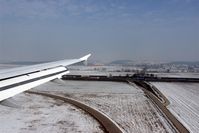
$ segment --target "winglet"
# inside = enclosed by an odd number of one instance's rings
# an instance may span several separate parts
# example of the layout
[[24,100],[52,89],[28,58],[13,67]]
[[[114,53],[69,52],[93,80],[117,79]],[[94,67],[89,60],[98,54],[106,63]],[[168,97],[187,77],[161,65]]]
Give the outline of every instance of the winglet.
[[81,61],[85,61],[89,59],[88,58],[92,55],[90,54],[89,54],[85,56],[80,58]]

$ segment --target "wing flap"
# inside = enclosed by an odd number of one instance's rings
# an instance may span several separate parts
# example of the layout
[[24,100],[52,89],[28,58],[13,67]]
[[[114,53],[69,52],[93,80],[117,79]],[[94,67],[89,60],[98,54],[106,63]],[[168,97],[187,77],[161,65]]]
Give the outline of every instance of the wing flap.
[[4,100],[22,92],[32,88],[49,81],[59,78],[64,75],[70,72],[68,70],[66,67],[67,66],[84,61],[86,61],[91,55],[89,54],[85,56],[78,59],[64,60],[53,62],[36,65],[29,66],[25,67],[16,68],[5,70],[0,71],[0,101]]

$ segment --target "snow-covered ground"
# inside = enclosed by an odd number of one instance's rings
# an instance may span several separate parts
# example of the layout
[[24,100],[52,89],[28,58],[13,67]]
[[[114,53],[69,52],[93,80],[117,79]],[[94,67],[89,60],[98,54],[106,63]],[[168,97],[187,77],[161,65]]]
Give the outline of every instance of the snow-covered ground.
[[188,129],[191,132],[195,133],[199,131],[199,83],[175,83],[157,82],[153,82],[152,84],[156,86],[168,99],[170,101],[170,105],[168,107],[169,110],[175,115],[177,119],[181,121]]
[[13,68],[23,66],[21,65],[9,64],[0,64],[0,70],[5,69]]
[[142,90],[135,85],[131,86],[125,83],[92,81],[62,81],[62,83],[55,83],[51,82],[40,86],[34,89],[34,91],[46,91],[53,94],[58,94],[64,96],[71,97],[75,99],[85,103],[103,112],[109,116],[109,117],[115,121],[123,128],[125,132],[130,133],[134,132],[138,133],[167,132],[175,132],[167,121],[157,109],[151,101],[151,100],[147,98]]
[[[93,75],[108,76],[112,75],[113,76],[126,76],[128,73],[128,75],[132,75],[136,73],[134,72],[124,72],[120,71],[122,72],[112,71],[107,71],[103,70],[105,71],[95,70],[87,70],[83,71],[79,70],[71,70],[70,75]],[[186,78],[199,78],[199,73],[151,73],[158,76],[159,77],[171,77]]]
[[95,75],[96,77],[96,75],[101,76],[111,76],[109,75],[114,76],[126,76],[128,73],[128,75],[132,75],[136,73],[132,72],[115,72],[101,71],[94,70],[92,71],[80,71],[76,70],[75,72],[74,70],[70,72],[69,75],[84,75],[82,76],[86,75],[85,76],[91,75]]
[[83,111],[69,104],[62,102],[64,101],[55,100],[51,98],[30,94],[22,93],[12,98],[17,102],[17,104],[21,106],[20,108],[16,108],[0,105],[0,133],[36,133],[69,133],[67,132],[74,133],[78,132],[81,133],[91,133],[95,132],[99,133],[103,132],[99,123],[89,115]]
[[156,75],[160,77],[173,77],[186,78],[199,78],[199,73],[153,73]]

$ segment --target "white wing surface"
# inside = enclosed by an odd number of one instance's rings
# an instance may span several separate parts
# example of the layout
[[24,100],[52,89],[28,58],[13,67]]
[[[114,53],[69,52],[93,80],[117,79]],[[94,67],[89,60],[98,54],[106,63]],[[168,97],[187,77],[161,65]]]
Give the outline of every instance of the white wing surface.
[[0,70],[0,101],[4,100],[13,96],[17,94],[25,91],[32,88],[49,81],[53,80],[57,78],[61,78],[64,75],[70,72],[68,70],[66,67],[67,66],[77,63],[85,61],[92,55],[90,54],[87,55],[81,58],[77,59],[64,60],[53,62],[35,65],[28,66],[16,68],[6,69]]

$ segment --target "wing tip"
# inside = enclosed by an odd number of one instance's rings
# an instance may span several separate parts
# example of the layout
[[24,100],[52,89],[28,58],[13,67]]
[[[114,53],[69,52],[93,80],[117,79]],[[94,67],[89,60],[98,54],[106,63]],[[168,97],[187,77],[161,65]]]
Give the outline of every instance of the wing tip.
[[81,61],[85,61],[89,59],[88,58],[92,55],[90,54],[87,55],[80,58]]

